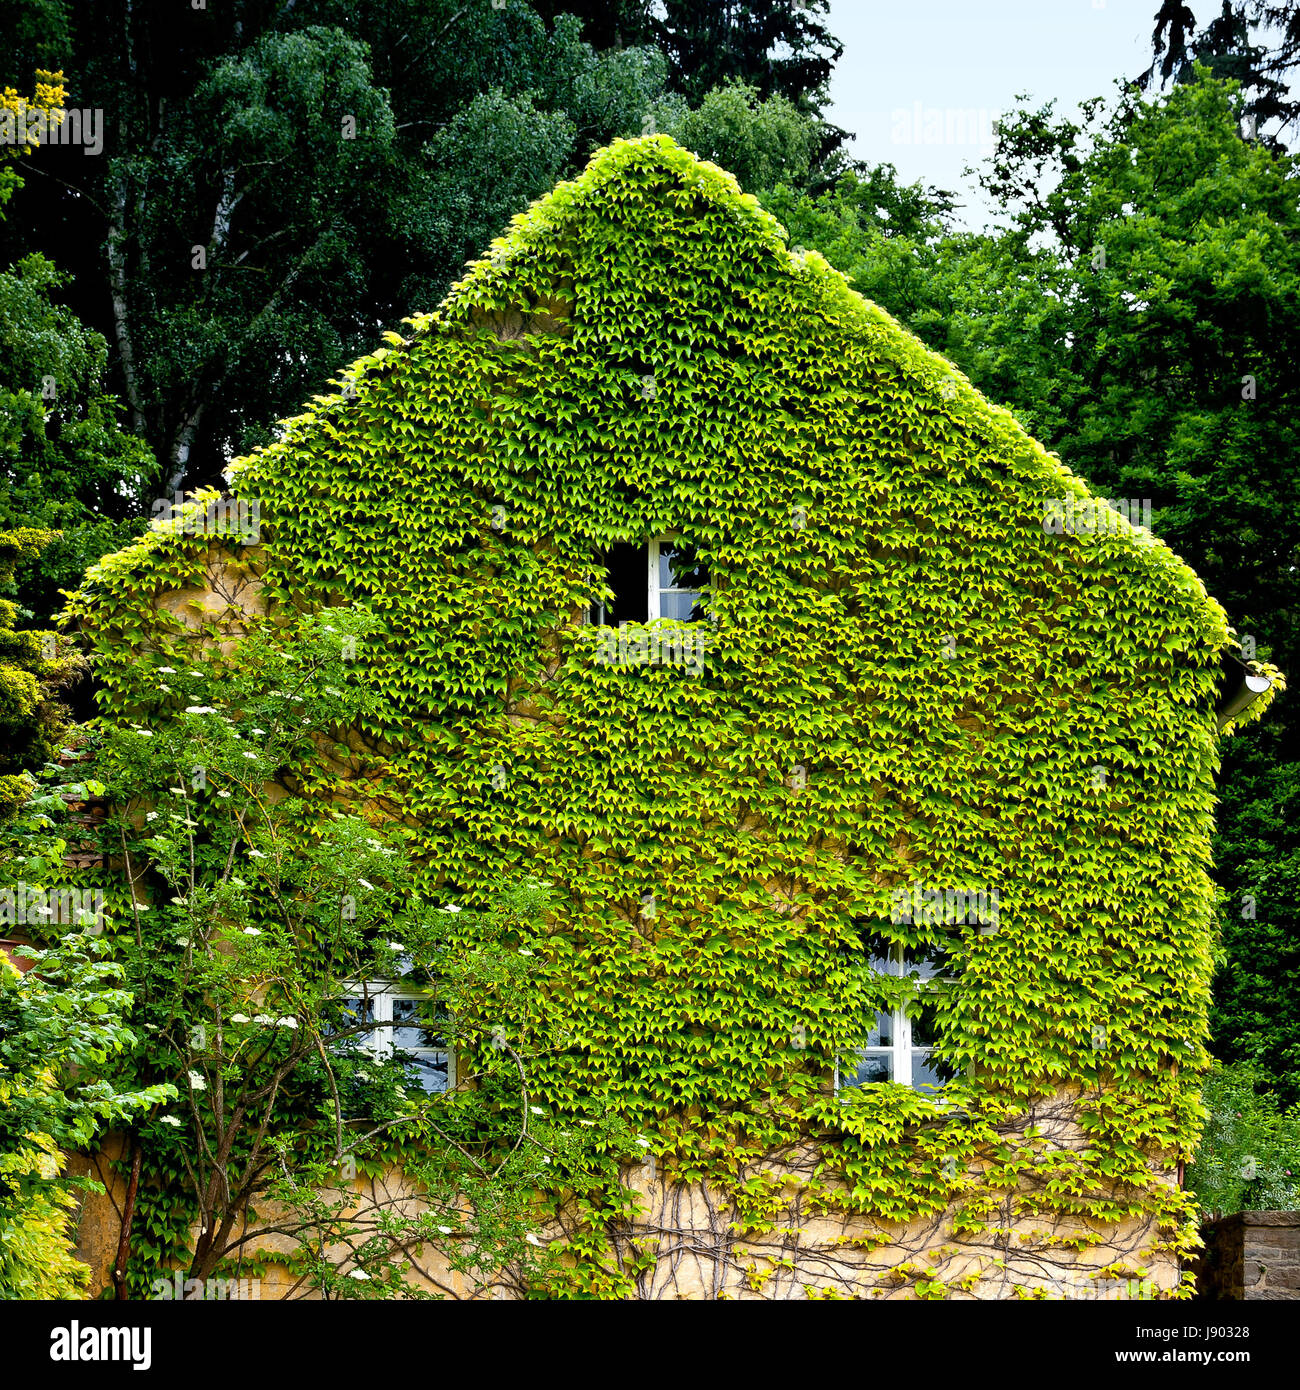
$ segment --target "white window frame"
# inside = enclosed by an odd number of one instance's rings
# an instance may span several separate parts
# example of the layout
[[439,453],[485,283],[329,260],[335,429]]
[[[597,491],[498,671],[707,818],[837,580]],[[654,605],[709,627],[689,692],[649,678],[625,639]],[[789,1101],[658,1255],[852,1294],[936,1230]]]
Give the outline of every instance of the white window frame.
[[[934,1049],[930,1044],[915,1046],[912,1039],[912,1020],[903,1004],[891,1010],[878,1010],[890,1017],[891,1044],[887,1046],[865,1047],[857,1051],[852,1071],[856,1074],[857,1064],[856,1058],[885,1057],[891,1061],[891,1082],[915,1088],[914,1061],[918,1056],[928,1060]],[[891,947],[889,956],[882,961],[882,973],[903,977],[917,970],[920,993],[924,993],[931,984],[944,979],[928,962],[908,962],[905,958],[905,948],[899,943]],[[857,1088],[853,1082],[843,1078],[837,1058],[834,1083],[836,1092]]]
[[[355,1035],[359,1047],[378,1059],[390,1058],[396,1050],[393,1039],[395,1027],[426,1026],[407,1022],[394,1023],[393,1006],[395,1002],[408,1000],[427,1001],[428,994],[395,981],[394,980],[345,981],[340,987],[340,999],[356,998],[370,1001],[372,1008],[371,1029]],[[445,1091],[425,1092],[429,1095],[450,1093],[456,1086],[456,1054],[451,1047],[439,1048],[423,1046],[401,1048],[411,1058],[445,1059],[447,1067],[447,1085]]]

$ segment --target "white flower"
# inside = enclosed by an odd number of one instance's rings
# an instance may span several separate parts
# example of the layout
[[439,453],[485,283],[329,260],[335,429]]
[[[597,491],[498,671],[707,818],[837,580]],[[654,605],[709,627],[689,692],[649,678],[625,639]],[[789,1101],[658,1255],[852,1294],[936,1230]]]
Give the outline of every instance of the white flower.
[[167,789],[173,794],[184,796],[186,790],[182,787],[177,787]]
[[188,1073],[188,1078],[191,1089],[197,1091],[201,1091],[206,1089],[206,1079],[197,1071],[190,1070]]
[[170,903],[177,905],[186,905],[187,901],[186,897],[174,897],[170,899]]
[[373,884],[364,879],[357,879],[360,886],[373,891]]
[[260,735],[265,734],[265,730],[257,727],[255,727],[250,730],[254,734]]
[[246,750],[243,755],[246,759],[256,759],[257,755],[255,752]]
[[286,1016],[276,1020],[276,1026],[280,1026],[287,1027],[295,1030],[298,1026],[296,1018],[292,1016]]
[[264,852],[256,849],[250,849],[248,853],[250,857],[261,858],[267,857]]
[[166,1124],[176,1127],[180,1127],[181,1121],[173,1116],[166,1115],[159,1117],[160,1122]]
[[135,732],[141,737],[150,738],[154,736],[152,731],[144,729],[136,729]]
[[159,673],[172,674],[176,673],[176,668],[168,666],[161,666],[163,667],[156,668]]
[[217,796],[223,798],[229,798],[231,794],[228,790],[220,790],[217,792]]
[[403,943],[392,941],[386,943],[388,948],[396,952],[400,952],[405,949]]
[[354,1269],[348,1272],[348,1277],[364,1281],[368,1281],[372,1278],[368,1273],[360,1269]]
[[159,683],[158,688],[162,691],[169,693],[172,693],[172,687],[165,683]]
[[193,669],[188,673],[195,676],[204,676],[204,671]]
[[530,1105],[530,1109],[533,1114],[541,1115],[545,1115],[545,1110],[541,1107]]
[[255,1024],[270,1025],[276,1021],[270,1015],[264,1014],[257,1014],[252,1020]]
[[550,1157],[543,1157],[542,1162],[543,1165],[550,1165],[551,1161]]
[[445,1226],[439,1226],[438,1229],[442,1234],[449,1235],[453,1233],[453,1228]]
[[233,1024],[245,1024],[251,1021],[249,1017],[242,1013],[236,1013],[231,1015],[230,1022]]
[[202,705],[187,706],[185,712],[193,714],[207,714],[216,712],[214,707]]
[[175,944],[184,948],[189,948],[191,944],[191,940],[187,935],[182,937],[178,937]]
[[159,813],[155,811],[152,811],[146,814],[146,820],[151,822],[157,818]]
[[337,629],[331,626],[326,625],[322,627],[322,631],[334,633]]
[[527,1242],[535,1246],[542,1246],[543,1242],[538,1236],[532,1233],[528,1233],[525,1238]]
[[459,913],[462,909],[458,906],[451,905],[443,907],[439,910],[446,913]]
[[531,957],[534,953],[530,950],[521,947],[518,952],[521,956]]
[[648,1149],[652,1147],[649,1141],[643,1138],[637,1138],[635,1142],[642,1147]]
[[263,934],[262,930],[251,926],[243,929],[243,934],[254,936],[259,936]]

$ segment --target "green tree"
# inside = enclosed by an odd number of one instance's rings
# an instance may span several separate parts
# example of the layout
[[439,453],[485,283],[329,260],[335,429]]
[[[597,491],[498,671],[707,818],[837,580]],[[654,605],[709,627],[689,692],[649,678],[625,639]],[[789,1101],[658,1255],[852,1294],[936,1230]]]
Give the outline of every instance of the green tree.
[[681,98],[666,100],[655,109],[656,127],[699,156],[712,161],[734,174],[744,190],[754,193],[778,184],[806,185],[820,145],[818,124],[779,93],[763,100],[757,88],[732,81],[709,92],[694,110]]
[[108,950],[92,937],[73,932],[50,949],[26,951],[31,969],[22,974],[0,956],[0,1299],[77,1297],[88,1271],[73,1255],[70,1213],[80,1192],[104,1190],[95,1180],[64,1176],[64,1150],[85,1147],[110,1122],[122,1122],[176,1094],[170,1085],[121,1092],[102,1076],[105,1069],[137,1040],[123,1020],[133,1000],[120,986],[123,968],[103,958]]
[[[1283,129],[1300,118],[1300,103],[1289,98],[1288,75],[1300,60],[1300,5],[1293,0],[1220,0],[1219,12],[1199,27],[1196,12],[1181,0],[1162,0],[1153,35],[1154,60],[1138,80],[1144,89],[1160,83],[1195,81],[1197,64],[1203,65],[1215,77],[1233,80],[1241,86],[1245,98],[1243,110],[1254,131],[1275,120]],[[1272,47],[1254,40],[1256,30],[1275,39]],[[1270,141],[1281,149],[1275,134]]]
[[1247,1063],[1213,1067],[1204,1080],[1202,1099],[1207,1111],[1207,1122],[1194,1162],[1188,1167],[1187,1180],[1206,1216],[1215,1217],[1243,1210],[1293,1210],[1300,1201],[1300,1107],[1286,1108],[1270,1087],[1266,1073]]
[[116,402],[105,393],[107,345],[101,335],[84,327],[55,296],[68,279],[40,255],[29,255],[0,275],[0,339],[6,347],[0,361],[0,529],[51,532],[47,545],[30,551],[10,586],[24,618],[47,617],[60,607],[59,590],[75,588],[87,567],[143,529],[144,483],[154,464],[143,442],[121,429]]
[[[498,228],[599,142],[640,131],[651,102],[662,94],[667,64],[653,47],[598,53],[580,39],[578,21],[561,19],[550,29],[528,4],[464,6],[448,0],[320,0],[274,8],[249,0],[200,11],[110,1],[93,14],[63,4],[64,61],[78,73],[70,104],[104,111],[106,144],[99,159],[63,145],[40,150],[11,237],[25,249],[34,242],[77,279],[75,308],[114,342],[119,391],[130,407],[130,429],[151,444],[165,493],[194,481],[213,482],[230,456],[266,439],[271,420],[287,415],[373,338],[376,327],[438,302],[487,227]],[[48,10],[54,0],[14,0],[20,10]]]
[[[92,755],[111,808],[102,828],[105,849],[116,845],[126,881],[109,878],[111,956],[132,997],[133,1042],[107,1077],[122,1087],[172,1087],[180,1103],[141,1115],[128,1126],[128,1200],[124,1209],[118,1296],[142,1296],[178,1267],[194,1280],[225,1276],[231,1262],[261,1259],[256,1243],[272,1234],[300,1292],[323,1291],[330,1297],[408,1297],[411,1249],[439,1252],[452,1270],[524,1288],[546,1253],[530,1236],[543,1169],[570,1174],[581,1187],[593,1134],[558,1130],[529,1101],[530,1050],[550,1040],[523,1036],[518,1021],[535,992],[528,943],[540,930],[546,895],[537,884],[508,888],[475,910],[424,899],[414,892],[401,830],[383,827],[366,807],[320,810],[342,787],[319,765],[322,752],[355,768],[371,766],[361,745],[340,741],[375,708],[363,647],[376,619],[337,607],[304,623],[293,639],[261,626],[241,643],[238,665],[188,657],[174,669],[158,654],[132,670],[137,720],[100,731]],[[418,1061],[403,1050],[407,1034],[434,1035],[450,1050],[467,1038],[500,1037],[484,1065],[457,1090],[428,1093]],[[374,1175],[395,1162],[424,1197],[422,1210],[407,1216],[339,1180],[342,1169]],[[374,990],[399,984],[424,1004],[390,1042],[375,1043]],[[305,841],[294,834],[315,815],[317,828]]]
[[[69,715],[58,694],[84,671],[86,663],[67,640],[52,630],[19,629],[17,604],[0,598],[0,822],[11,816],[31,792],[31,773],[55,757],[59,742],[68,728]],[[36,558],[53,539],[52,533],[24,527],[13,531],[0,531],[0,586],[11,580],[17,567]]]

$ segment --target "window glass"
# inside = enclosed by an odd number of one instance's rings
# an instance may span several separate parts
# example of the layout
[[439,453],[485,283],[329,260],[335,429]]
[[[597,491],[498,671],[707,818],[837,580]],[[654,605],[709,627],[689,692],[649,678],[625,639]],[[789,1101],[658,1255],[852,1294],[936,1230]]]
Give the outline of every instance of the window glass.
[[450,1087],[451,1057],[442,1035],[425,1024],[422,1013],[425,1001],[414,997],[395,997],[392,1001],[392,1043],[395,1049],[412,1054],[406,1060],[407,1067],[416,1084],[429,1093],[446,1092]]
[[450,1053],[444,1052],[419,1054],[409,1059],[408,1068],[416,1083],[425,1091],[431,1093],[444,1093],[450,1088]]
[[894,1019],[892,1014],[886,1011],[879,1011],[877,1015],[875,1024],[868,1036],[867,1047],[891,1047],[894,1043]]
[[914,1089],[925,1091],[940,1091],[944,1085],[944,1079],[932,1063],[930,1051],[923,1049],[912,1054],[912,1085]]
[[683,622],[700,620],[705,616],[699,601],[701,591],[708,582],[708,576],[693,547],[677,541],[660,541],[659,546],[659,572],[656,578],[660,592],[660,617]]
[[[375,1018],[375,1001],[373,996],[348,996],[339,1001],[341,1017],[338,1030],[349,1032],[361,1024],[373,1022]],[[374,1032],[355,1032],[342,1041],[345,1047],[367,1047],[372,1045],[374,1040]]]
[[841,1076],[841,1086],[855,1087],[874,1082],[883,1082],[891,1080],[893,1075],[892,1054],[887,1052],[863,1052],[857,1057],[855,1069],[850,1074]]
[[393,1045],[402,1050],[426,1048],[441,1048],[445,1046],[442,1037],[425,1025],[421,1015],[421,1001],[416,998],[394,998],[393,1003]]
[[911,1027],[912,1043],[914,1047],[931,1046],[938,1042],[936,1015],[936,1005],[933,1001],[913,1005],[911,1016]]

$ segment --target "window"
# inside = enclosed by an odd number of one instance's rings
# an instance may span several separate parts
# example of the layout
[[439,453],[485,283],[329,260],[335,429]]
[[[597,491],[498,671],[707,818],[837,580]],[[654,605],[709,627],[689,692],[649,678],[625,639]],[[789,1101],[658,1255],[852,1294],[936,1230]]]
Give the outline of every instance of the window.
[[665,539],[652,541],[649,548],[650,588],[649,601],[650,619],[662,618],[683,622],[703,620],[704,615],[701,605],[702,589],[708,582],[708,577],[693,548],[678,541]]
[[358,1046],[381,1058],[391,1057],[396,1051],[404,1054],[409,1070],[422,1089],[430,1093],[446,1092],[455,1086],[455,1056],[440,1034],[429,1027],[422,1013],[427,1006],[427,997],[388,980],[345,984],[345,996],[341,1001],[347,1027],[374,1022],[374,1030],[355,1035]]
[[897,944],[885,958],[876,958],[872,963],[879,972],[899,976],[915,975],[921,983],[918,1000],[912,1003],[910,1016],[905,1008],[879,1012],[865,1047],[859,1052],[853,1065],[837,1067],[836,1088],[855,1087],[874,1082],[893,1081],[923,1091],[939,1091],[945,1083],[932,1058],[932,1048],[937,1040],[934,1018],[935,1005],[924,998],[931,983],[941,981],[939,961],[927,957],[908,959],[913,953]]
[[625,623],[641,624],[661,618],[684,622],[703,620],[702,590],[709,583],[707,570],[692,547],[676,539],[660,538],[643,545],[615,544],[602,554],[608,587],[614,592],[610,600],[592,602],[588,616],[589,623],[599,626],[618,626]]

